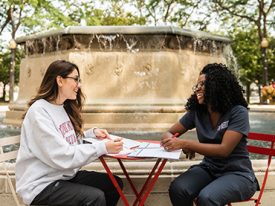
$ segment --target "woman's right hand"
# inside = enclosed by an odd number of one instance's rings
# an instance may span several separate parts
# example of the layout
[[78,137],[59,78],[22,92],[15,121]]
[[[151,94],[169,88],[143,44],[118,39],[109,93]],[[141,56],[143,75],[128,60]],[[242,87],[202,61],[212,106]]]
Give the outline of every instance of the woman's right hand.
[[163,146],[163,143],[167,141],[168,139],[173,138],[173,137],[172,133],[168,132],[165,132],[162,137],[161,140],[160,145]]
[[105,144],[106,148],[108,153],[119,153],[123,148],[123,143],[122,138],[118,137],[117,139],[108,141]]

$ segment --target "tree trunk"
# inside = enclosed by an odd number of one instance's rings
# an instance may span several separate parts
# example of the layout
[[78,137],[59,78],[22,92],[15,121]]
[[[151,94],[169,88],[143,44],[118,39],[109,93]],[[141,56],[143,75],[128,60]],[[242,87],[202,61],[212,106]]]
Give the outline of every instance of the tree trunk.
[[2,89],[2,97],[0,99],[1,102],[4,102],[5,98],[4,100],[5,90],[5,84]]
[[3,98],[2,96],[3,102],[6,102],[6,92],[5,88],[7,84],[3,84]]
[[246,98],[248,105],[250,102],[250,98],[251,92],[250,87],[250,83],[247,83],[246,86]]

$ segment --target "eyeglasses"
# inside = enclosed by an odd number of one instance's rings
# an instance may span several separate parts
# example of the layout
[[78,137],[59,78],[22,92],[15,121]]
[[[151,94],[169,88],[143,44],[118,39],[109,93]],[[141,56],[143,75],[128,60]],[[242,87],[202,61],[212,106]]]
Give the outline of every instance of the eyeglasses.
[[193,92],[195,92],[200,88],[204,87],[205,83],[206,82],[203,81],[199,82],[195,85],[192,87]]
[[68,77],[64,77],[62,78],[66,78],[73,79],[77,84],[81,83],[81,81],[80,77],[70,77],[66,76]]

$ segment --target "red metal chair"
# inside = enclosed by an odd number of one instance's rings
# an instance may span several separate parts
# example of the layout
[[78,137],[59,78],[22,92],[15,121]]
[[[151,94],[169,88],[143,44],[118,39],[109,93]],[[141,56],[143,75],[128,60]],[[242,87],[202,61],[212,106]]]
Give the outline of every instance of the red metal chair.
[[[250,198],[249,200],[243,201],[244,202],[249,201],[253,201],[255,202],[255,206],[257,206],[261,203],[261,199],[263,195],[268,176],[270,164],[271,166],[272,156],[275,156],[275,150],[274,145],[275,139],[275,135],[258,133],[249,133],[248,138],[250,140],[256,140],[253,142],[254,141],[249,141],[248,146],[247,144],[248,152],[262,155],[266,155],[268,159],[267,158],[267,163],[263,181],[260,187],[260,191],[257,197]],[[228,206],[233,206],[230,204],[228,204]],[[257,145],[255,144],[258,143]]]

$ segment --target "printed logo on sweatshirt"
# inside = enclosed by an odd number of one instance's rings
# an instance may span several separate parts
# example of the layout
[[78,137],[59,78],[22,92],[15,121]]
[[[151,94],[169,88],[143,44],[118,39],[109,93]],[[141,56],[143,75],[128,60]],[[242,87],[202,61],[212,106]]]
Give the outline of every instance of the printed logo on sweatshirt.
[[72,124],[71,121],[69,121],[62,123],[59,127],[59,129],[63,137],[69,144],[73,144],[77,142],[77,139],[75,135],[74,129]]
[[218,128],[217,131],[219,131],[228,127],[228,122],[230,121],[226,121],[222,123],[221,123]]

